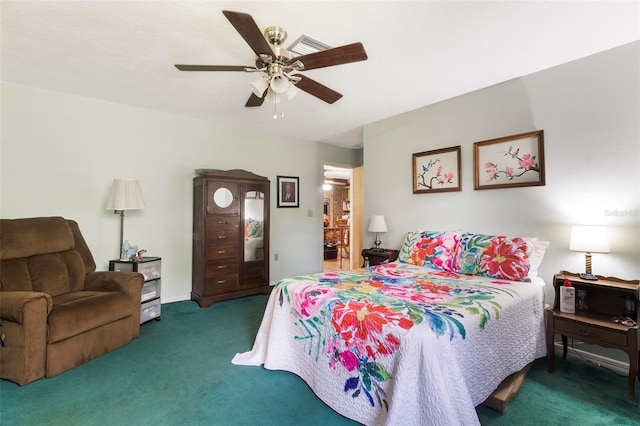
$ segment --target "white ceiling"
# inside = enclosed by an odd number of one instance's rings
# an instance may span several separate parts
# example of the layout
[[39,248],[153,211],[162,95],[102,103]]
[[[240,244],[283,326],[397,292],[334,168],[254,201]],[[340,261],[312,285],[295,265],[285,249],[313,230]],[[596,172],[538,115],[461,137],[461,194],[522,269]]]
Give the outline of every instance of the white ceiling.
[[[262,1],[1,1],[1,80],[251,128],[266,132],[346,146],[361,145],[363,125],[640,39],[640,7],[638,2],[516,1],[378,1],[374,2]],[[284,103],[285,119],[273,120],[273,103],[257,108],[244,108],[255,74],[239,72],[179,72],[173,64],[254,65],[254,54],[220,11],[225,9],[250,13],[261,29],[275,25],[284,27],[289,35],[285,47],[303,34],[335,47],[361,40],[370,58],[366,61],[304,72],[309,77],[345,95],[332,106],[302,92],[293,101]]]

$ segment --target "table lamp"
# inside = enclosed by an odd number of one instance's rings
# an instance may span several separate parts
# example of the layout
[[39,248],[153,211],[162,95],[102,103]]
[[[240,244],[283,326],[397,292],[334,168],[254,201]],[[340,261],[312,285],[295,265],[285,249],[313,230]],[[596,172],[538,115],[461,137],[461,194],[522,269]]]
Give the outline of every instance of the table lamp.
[[605,226],[573,226],[572,229],[569,250],[576,251],[585,252],[586,270],[584,274],[580,274],[580,278],[588,280],[597,280],[598,278],[592,274],[592,268],[591,253],[610,253]]
[[120,214],[120,244],[119,249],[120,257],[122,257],[123,237],[124,211],[131,210],[144,209],[146,206],[138,180],[128,179],[114,179],[106,206],[106,210],[113,210],[115,214]]
[[368,229],[369,232],[375,232],[376,234],[375,247],[372,249],[375,251],[384,251],[380,248],[381,242],[379,237],[379,233],[387,232],[387,227],[385,221],[384,216],[380,215],[375,215],[371,217],[370,223]]

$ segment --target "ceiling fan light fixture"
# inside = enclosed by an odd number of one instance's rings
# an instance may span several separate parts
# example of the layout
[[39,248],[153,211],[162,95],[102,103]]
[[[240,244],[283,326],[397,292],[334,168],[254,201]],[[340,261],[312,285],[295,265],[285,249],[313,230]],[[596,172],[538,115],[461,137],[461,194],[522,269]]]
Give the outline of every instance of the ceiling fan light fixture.
[[266,101],[275,104],[280,103],[280,95],[272,90],[270,89],[269,89],[266,94],[265,99]]
[[276,93],[280,94],[285,93],[290,86],[289,81],[284,75],[280,74],[276,74],[271,77],[270,88]]
[[266,78],[262,77],[261,78],[251,83],[250,85],[254,94],[258,97],[262,98],[265,92],[269,86],[269,84]]
[[299,93],[301,92],[301,90],[293,84],[289,84],[289,86],[286,92],[287,99],[290,101]]

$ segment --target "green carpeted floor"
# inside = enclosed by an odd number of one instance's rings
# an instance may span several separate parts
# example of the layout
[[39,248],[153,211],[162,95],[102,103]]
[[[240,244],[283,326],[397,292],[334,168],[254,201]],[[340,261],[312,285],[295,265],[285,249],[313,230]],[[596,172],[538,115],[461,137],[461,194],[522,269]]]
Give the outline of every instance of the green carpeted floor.
[[[334,412],[318,399],[303,381],[292,373],[265,370],[260,367],[233,366],[230,361],[235,354],[251,348],[267,300],[267,296],[253,296],[217,303],[206,309],[201,309],[193,302],[178,302],[162,306],[162,320],[142,324],[140,337],[125,347],[51,379],[41,379],[22,388],[8,381],[0,381],[0,425],[339,425],[356,424]],[[542,359],[536,362],[519,393],[504,415],[480,405],[477,409],[482,425],[640,425],[640,408],[628,399],[626,378],[581,361],[558,359],[555,373],[548,374],[546,360]]]

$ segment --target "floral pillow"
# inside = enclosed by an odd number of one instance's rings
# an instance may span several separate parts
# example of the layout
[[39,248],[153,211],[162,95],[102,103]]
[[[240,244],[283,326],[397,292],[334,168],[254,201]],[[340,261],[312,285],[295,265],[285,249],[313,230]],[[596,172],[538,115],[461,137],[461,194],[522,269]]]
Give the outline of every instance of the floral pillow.
[[398,257],[398,261],[406,263],[410,263],[412,250],[414,245],[420,236],[421,230],[411,231],[407,233],[400,249]]
[[449,271],[453,270],[455,255],[458,245],[460,234],[456,232],[445,232],[424,231],[418,232],[408,233],[401,249],[398,260],[411,264],[428,266],[443,270]]
[[461,238],[454,266],[454,271],[459,273],[476,275],[516,281],[526,281],[530,267],[529,255],[532,249],[522,237],[493,236],[481,234],[464,233]]
[[248,218],[245,222],[245,238],[254,238],[261,237],[262,235],[263,226],[261,221],[255,220]]

